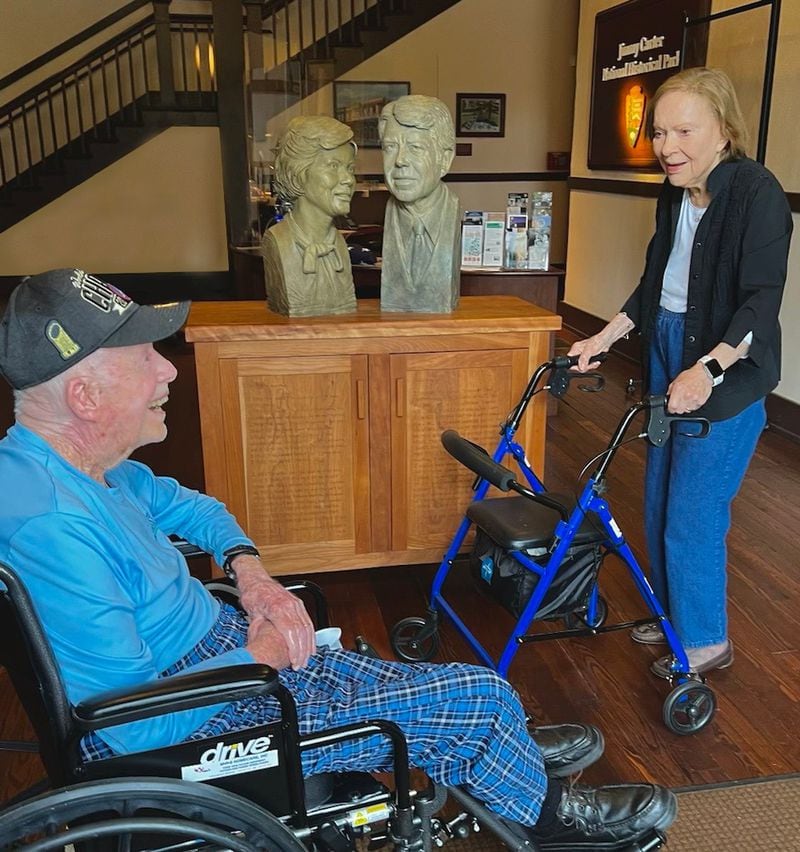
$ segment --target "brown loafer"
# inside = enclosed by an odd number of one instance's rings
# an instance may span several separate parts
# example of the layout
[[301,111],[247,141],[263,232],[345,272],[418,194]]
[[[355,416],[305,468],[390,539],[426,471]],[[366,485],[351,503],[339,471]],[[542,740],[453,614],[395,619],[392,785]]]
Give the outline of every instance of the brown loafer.
[[[718,654],[700,665],[691,668],[690,671],[698,674],[702,674],[717,669],[721,669],[729,667],[733,663],[734,657],[734,650],[732,642],[729,640],[726,647]],[[675,655],[667,655],[654,661],[650,668],[651,672],[657,676],[664,679],[670,679],[673,675],[673,665],[675,661]]]

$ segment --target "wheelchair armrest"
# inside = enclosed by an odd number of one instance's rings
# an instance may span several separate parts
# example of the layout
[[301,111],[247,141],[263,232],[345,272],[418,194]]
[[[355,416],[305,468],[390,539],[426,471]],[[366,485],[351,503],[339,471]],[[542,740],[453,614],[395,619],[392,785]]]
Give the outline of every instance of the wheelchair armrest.
[[167,713],[252,697],[273,695],[284,689],[279,681],[277,671],[266,665],[252,663],[205,670],[201,672],[171,676],[143,684],[131,689],[120,689],[108,691],[81,702],[72,709],[77,726],[86,731],[126,723]]

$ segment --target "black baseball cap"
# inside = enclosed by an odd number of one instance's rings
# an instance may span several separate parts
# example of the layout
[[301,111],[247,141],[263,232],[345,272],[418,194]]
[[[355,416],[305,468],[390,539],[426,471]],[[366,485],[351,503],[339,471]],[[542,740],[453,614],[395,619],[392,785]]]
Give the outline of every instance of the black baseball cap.
[[158,341],[178,331],[186,320],[190,305],[188,301],[149,306],[138,305],[119,289],[95,276],[78,269],[58,269],[27,277],[12,293],[0,326],[0,371],[14,389],[23,389],[40,384],[56,376],[99,348],[127,346]]

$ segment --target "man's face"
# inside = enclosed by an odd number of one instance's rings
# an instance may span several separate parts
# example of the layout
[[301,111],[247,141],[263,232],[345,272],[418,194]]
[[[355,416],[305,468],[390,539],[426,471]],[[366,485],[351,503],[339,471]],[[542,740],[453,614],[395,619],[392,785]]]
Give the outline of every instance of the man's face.
[[177,372],[171,362],[156,352],[152,344],[140,344],[131,346],[101,349],[102,358],[98,363],[99,383],[101,395],[98,424],[103,430],[102,436],[106,444],[119,449],[120,456],[126,457],[138,447],[163,441],[167,434],[164,406],[168,398],[168,385],[175,379]]
[[346,143],[332,150],[321,150],[315,157],[313,162],[305,173],[304,200],[331,216],[342,215],[349,213],[351,200],[355,186],[354,167],[355,152],[352,145]]
[[382,141],[383,165],[387,185],[392,194],[402,202],[413,203],[429,196],[436,188],[446,170],[443,166],[443,158],[430,131],[401,125],[391,116],[385,123]]

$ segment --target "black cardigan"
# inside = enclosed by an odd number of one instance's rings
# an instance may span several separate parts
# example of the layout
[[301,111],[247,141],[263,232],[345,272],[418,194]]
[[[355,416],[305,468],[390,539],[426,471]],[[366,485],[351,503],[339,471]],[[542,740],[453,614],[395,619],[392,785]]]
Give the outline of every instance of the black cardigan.
[[[683,370],[688,368],[722,341],[736,348],[750,331],[754,335],[747,358],[739,360],[726,371],[723,383],[713,389],[710,399],[696,412],[714,421],[729,418],[774,389],[780,380],[781,335],[778,317],[786,276],[793,217],[783,190],[773,174],[755,161],[745,158],[720,163],[709,176],[708,187],[712,200],[698,227],[690,263],[683,354]],[[642,334],[645,383],[648,387],[649,346],[662,289],[663,277],[674,239],[683,191],[665,181],[656,206],[656,231],[648,246],[644,273],[636,290],[622,308]]]

